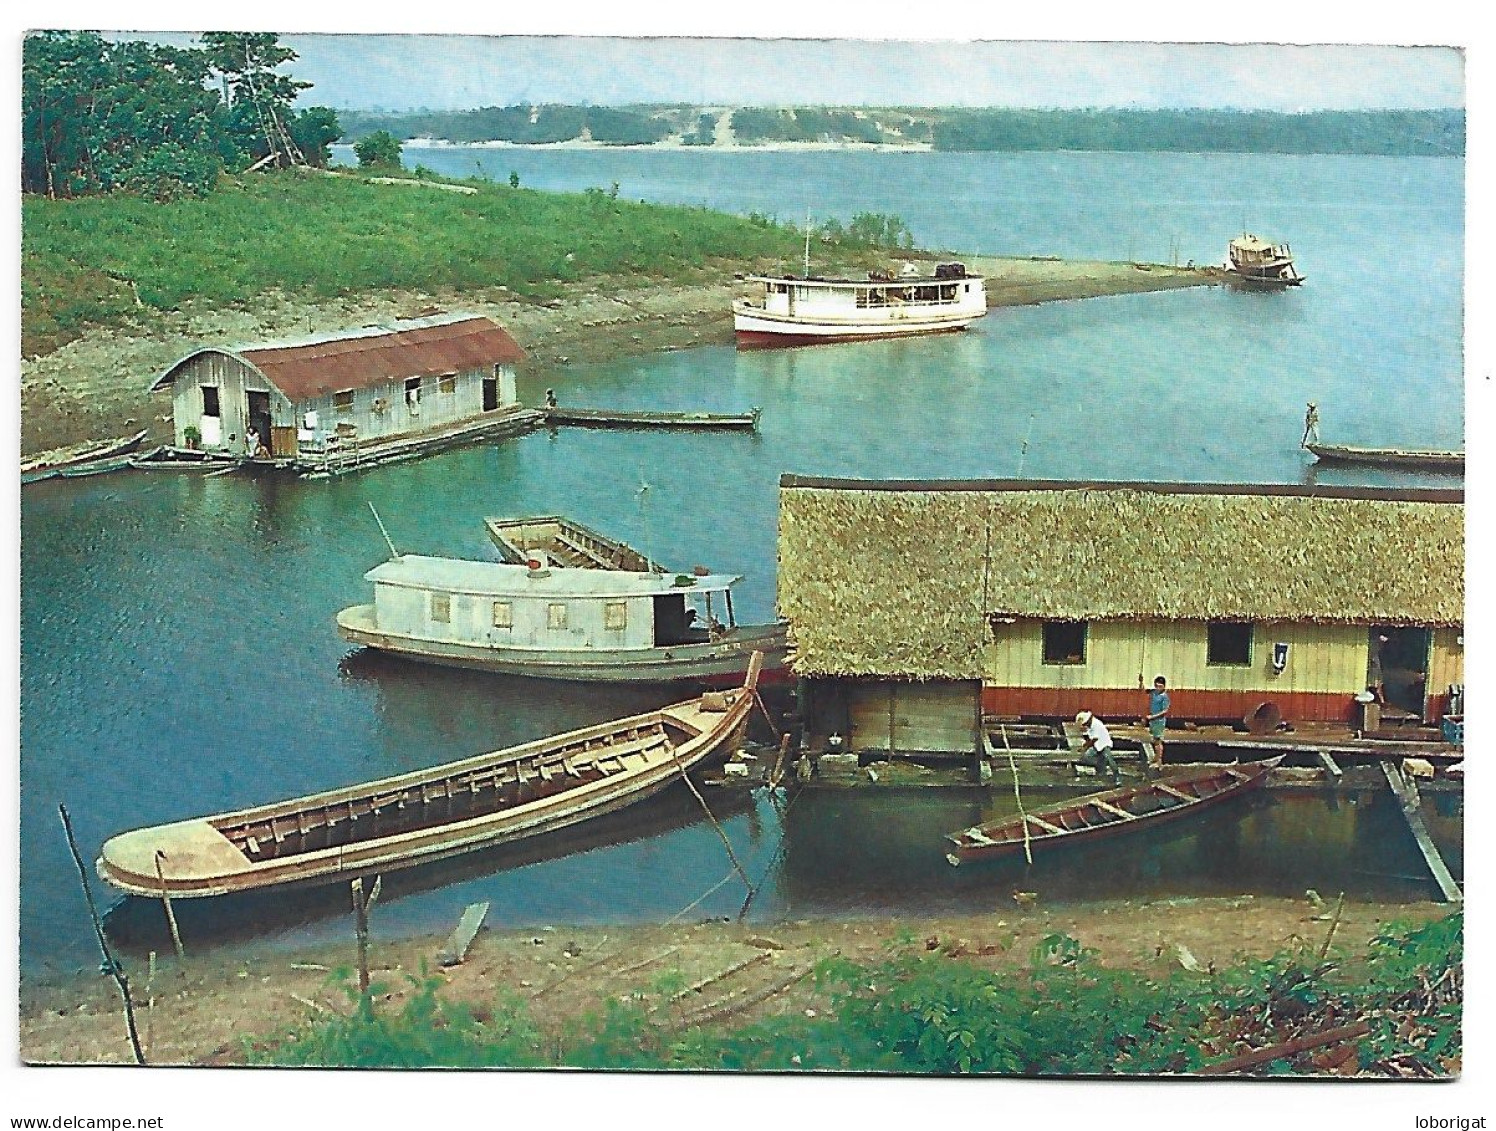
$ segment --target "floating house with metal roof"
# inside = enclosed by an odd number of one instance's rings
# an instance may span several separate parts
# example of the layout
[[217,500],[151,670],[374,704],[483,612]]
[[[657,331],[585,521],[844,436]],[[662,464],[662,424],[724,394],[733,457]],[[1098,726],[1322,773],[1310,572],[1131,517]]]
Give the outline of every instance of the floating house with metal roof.
[[1139,719],[1155,674],[1167,676],[1174,719],[1237,722],[1265,703],[1287,720],[1351,722],[1376,662],[1385,671],[1387,699],[1427,722],[1446,711],[1448,688],[1463,683],[1463,494],[1459,491],[1239,485],[993,481],[875,482],[784,477],[780,492],[778,611],[791,625],[792,666],[807,692],[806,725],[809,735],[842,734],[855,749],[971,753],[979,744],[982,713],[1053,721],[1086,709],[1121,720]]
[[172,390],[175,446],[313,469],[334,470],[423,452],[485,434],[531,426],[539,416],[518,406],[514,367],[525,355],[508,331],[488,318],[470,314],[441,314],[329,334],[240,346],[200,348],[173,364],[154,381],[152,390]]

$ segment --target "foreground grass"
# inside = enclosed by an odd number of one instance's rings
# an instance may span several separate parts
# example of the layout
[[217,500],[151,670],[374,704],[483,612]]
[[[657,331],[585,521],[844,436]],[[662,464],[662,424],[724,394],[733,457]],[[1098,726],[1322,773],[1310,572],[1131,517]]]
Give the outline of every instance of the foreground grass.
[[817,971],[817,999],[826,1006],[738,1027],[684,1030],[644,1005],[644,993],[609,998],[600,1012],[544,1032],[517,998],[502,997],[490,1007],[476,1008],[442,1000],[438,978],[413,978],[415,992],[398,1013],[376,1009],[377,985],[366,999],[350,993],[350,1014],[322,1018],[246,1045],[248,1059],[260,1064],[386,1067],[567,1067],[1034,1075],[1194,1073],[1252,1050],[1271,1048],[1361,1021],[1370,1027],[1364,1037],[1265,1061],[1249,1070],[1268,1075],[1327,1072],[1398,1077],[1447,1077],[1459,1072],[1463,918],[1458,914],[1419,928],[1390,928],[1372,941],[1367,956],[1331,962],[1309,947],[1224,970],[1173,968],[1166,976],[1108,968],[1074,939],[1060,934],[1044,938],[1023,963],[992,969],[900,941],[883,961],[868,965],[830,958]]
[[602,188],[576,194],[547,193],[473,181],[474,194],[460,194],[416,187],[371,184],[354,175],[333,176],[286,173],[228,179],[208,197],[162,204],[121,195],[62,201],[27,196],[22,203],[23,351],[45,352],[92,326],[114,326],[193,301],[237,305],[273,289],[318,298],[389,290],[488,291],[503,287],[520,296],[550,297],[566,284],[594,276],[631,275],[667,281],[719,276],[752,264],[797,262],[802,248],[800,233],[762,218],[743,218],[698,208],[631,203]]

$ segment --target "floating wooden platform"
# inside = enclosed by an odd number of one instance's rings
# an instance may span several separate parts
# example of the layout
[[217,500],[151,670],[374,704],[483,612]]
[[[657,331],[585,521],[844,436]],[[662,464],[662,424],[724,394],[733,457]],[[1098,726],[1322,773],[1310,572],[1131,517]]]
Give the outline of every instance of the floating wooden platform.
[[546,422],[551,425],[567,425],[587,427],[644,429],[659,428],[693,429],[756,430],[762,410],[756,408],[746,413],[728,413],[610,410],[600,409],[551,407],[545,410]]
[[1465,454],[1462,450],[1415,449],[1363,447],[1341,445],[1328,445],[1315,443],[1305,445],[1320,463],[1380,466],[1446,472],[1464,472]]
[[131,436],[80,445],[46,454],[21,463],[21,481],[24,485],[56,477],[79,477],[118,470],[128,464],[130,454],[136,451],[144,441],[148,431],[142,430]]

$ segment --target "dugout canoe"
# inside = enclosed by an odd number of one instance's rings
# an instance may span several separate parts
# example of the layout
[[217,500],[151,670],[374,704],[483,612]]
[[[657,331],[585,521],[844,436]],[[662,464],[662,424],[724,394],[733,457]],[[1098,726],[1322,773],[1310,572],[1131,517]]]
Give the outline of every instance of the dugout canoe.
[[99,875],[116,888],[140,896],[205,897],[378,874],[546,834],[622,808],[660,792],[689,771],[730,750],[745,730],[762,658],[755,655],[742,686],[637,715],[424,770],[264,806],[123,833],[105,842],[95,866]]
[[1030,851],[1047,852],[1062,845],[1147,828],[1200,811],[1239,796],[1263,783],[1269,771],[1282,762],[1282,756],[1258,762],[1200,767],[1153,782],[1119,788],[1066,801],[946,835],[954,847],[946,856],[952,866],[1024,852],[1026,823]]
[[645,429],[706,429],[755,430],[762,410],[756,409],[740,413],[714,413],[699,411],[646,411],[548,407],[545,411],[547,424],[602,428]]
[[1311,443],[1305,445],[1319,462],[1327,464],[1346,464],[1389,467],[1446,472],[1463,472],[1465,464],[1465,453],[1461,450],[1381,448]]
[[61,476],[76,477],[116,470],[121,466],[118,459],[136,451],[145,439],[148,431],[142,430],[133,435],[95,443],[80,445],[21,463],[21,480],[23,485]]

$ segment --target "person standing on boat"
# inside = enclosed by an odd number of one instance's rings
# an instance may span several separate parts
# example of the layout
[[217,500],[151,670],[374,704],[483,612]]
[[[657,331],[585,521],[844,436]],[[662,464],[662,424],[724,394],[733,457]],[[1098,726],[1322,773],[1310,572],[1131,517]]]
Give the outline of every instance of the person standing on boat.
[[1301,447],[1307,447],[1312,437],[1315,444],[1319,442],[1319,415],[1316,402],[1308,402],[1305,419],[1305,430],[1301,443]]
[[1109,774],[1114,785],[1120,785],[1121,779],[1120,769],[1113,756],[1113,744],[1108,728],[1092,711],[1083,710],[1076,715],[1075,721],[1081,727],[1084,741],[1080,753],[1082,758],[1096,767],[1098,774],[1104,770]]
[[1385,679],[1383,665],[1383,650],[1389,639],[1386,635],[1378,633],[1372,637],[1369,653],[1368,674],[1368,686],[1378,703],[1385,704]]
[[1151,769],[1158,769],[1162,767],[1164,755],[1164,734],[1171,703],[1166,690],[1166,679],[1160,673],[1153,682],[1153,688],[1149,695],[1148,712],[1144,720],[1150,734],[1152,753],[1149,763]]

